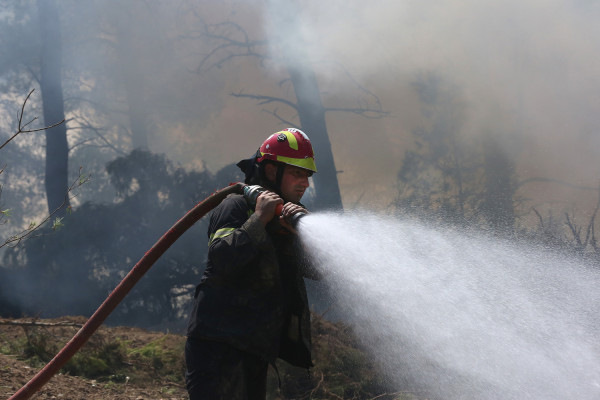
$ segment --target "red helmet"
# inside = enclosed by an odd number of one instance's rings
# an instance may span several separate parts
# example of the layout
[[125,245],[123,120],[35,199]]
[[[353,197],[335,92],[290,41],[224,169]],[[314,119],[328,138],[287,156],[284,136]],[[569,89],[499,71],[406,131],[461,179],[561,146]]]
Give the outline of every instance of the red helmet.
[[288,128],[271,135],[264,141],[259,150],[261,155],[257,160],[259,163],[265,160],[271,160],[317,172],[312,146],[309,139],[304,132],[298,129]]

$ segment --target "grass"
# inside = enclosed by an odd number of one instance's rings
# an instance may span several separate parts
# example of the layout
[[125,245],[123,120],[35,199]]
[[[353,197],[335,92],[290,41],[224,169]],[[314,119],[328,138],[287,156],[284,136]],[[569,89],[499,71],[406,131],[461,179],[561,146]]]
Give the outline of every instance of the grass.
[[[268,400],[301,400],[334,400],[345,399],[368,400],[417,400],[415,396],[408,393],[402,393],[386,384],[377,370],[376,363],[362,350],[353,336],[350,328],[338,323],[332,323],[318,316],[313,316],[313,357],[315,364],[308,375],[307,370],[293,367],[282,361],[277,362],[281,387],[276,373],[270,368],[268,383]],[[124,388],[128,384],[158,387],[163,394],[167,396],[185,387],[184,377],[185,371],[184,353],[185,337],[177,335],[148,332],[141,329],[120,327],[122,328],[103,328],[94,334],[90,340],[63,368],[62,373],[90,378],[110,389]],[[0,352],[15,355],[29,363],[32,367],[41,368],[58,352],[72,335],[70,331],[62,335],[51,329],[27,327],[24,335],[14,335],[10,338],[0,335]]]
[[[74,376],[80,376],[102,382],[115,384],[129,382],[141,385],[158,380],[168,383],[183,384],[184,370],[183,350],[185,338],[175,335],[156,333],[150,334],[140,330],[147,342],[128,339],[102,332],[96,332],[92,337],[63,367],[60,372]],[[42,328],[23,327],[26,335],[0,336],[0,353],[14,355],[35,368],[42,368],[59,352],[70,337],[55,333],[52,329]]]

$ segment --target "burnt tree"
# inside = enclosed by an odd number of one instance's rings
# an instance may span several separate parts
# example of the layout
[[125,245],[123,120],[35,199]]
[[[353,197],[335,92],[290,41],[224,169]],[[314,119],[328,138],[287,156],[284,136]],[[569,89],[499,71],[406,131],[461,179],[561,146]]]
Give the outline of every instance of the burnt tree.
[[[39,24],[42,45],[40,65],[40,84],[42,95],[44,121],[47,126],[65,120],[63,93],[61,75],[62,59],[62,46],[59,14],[54,0],[38,0]],[[66,196],[69,187],[68,178],[68,156],[69,152],[65,124],[60,124],[45,131],[46,139],[45,184],[49,213],[59,210],[55,214],[59,217],[64,216],[70,200]]]
[[[272,42],[284,40],[280,37],[261,40],[251,40],[244,28],[235,22],[228,21],[215,24],[208,24],[199,19],[200,31],[195,35],[189,35],[190,40],[202,37],[212,41],[215,45],[200,61],[196,72],[200,73],[211,68],[219,68],[225,63],[238,57],[251,57],[259,60],[261,64],[268,60],[281,62],[290,77],[280,82],[280,88],[291,83],[296,101],[282,97],[240,92],[231,94],[236,97],[258,100],[260,105],[268,105],[274,107],[265,110],[285,125],[301,129],[307,133],[311,139],[317,159],[318,173],[314,175],[316,198],[313,206],[314,210],[333,209],[342,209],[342,203],[333,153],[326,122],[326,112],[331,111],[345,111],[372,118],[382,117],[388,115],[382,108],[377,97],[366,89],[358,86],[350,77],[352,82],[367,99],[358,99],[361,105],[356,107],[328,107],[323,104],[316,74],[312,68],[309,55],[298,56],[299,52],[303,52],[302,39],[297,32],[293,32],[291,37],[284,38],[287,44],[275,43],[280,50],[280,54],[269,54],[268,49]],[[294,112],[299,122],[294,122],[295,117],[285,118],[275,106],[280,103]],[[295,20],[298,16],[287,13],[277,18]],[[295,43],[293,54],[291,50],[290,41]],[[303,63],[298,63],[297,59],[302,59]],[[344,75],[348,76],[347,72],[343,71]]]

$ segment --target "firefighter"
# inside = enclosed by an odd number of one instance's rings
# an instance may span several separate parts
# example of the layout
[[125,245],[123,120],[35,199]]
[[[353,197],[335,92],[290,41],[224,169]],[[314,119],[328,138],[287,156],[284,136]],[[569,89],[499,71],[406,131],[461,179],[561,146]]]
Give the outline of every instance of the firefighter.
[[[288,221],[293,214],[308,213],[300,201],[309,185],[309,178],[316,170],[311,143],[305,133],[297,129],[289,128],[273,134],[266,139],[254,156],[237,164],[246,175],[245,184],[260,185],[267,189],[257,198],[255,208],[241,195],[230,195],[213,211],[208,228],[209,246],[206,269],[195,292],[193,309],[190,316],[185,350],[186,362],[186,384],[191,400],[204,399],[266,399],[267,367],[280,358],[296,366],[308,369],[312,366],[311,354],[310,319],[307,296],[303,278],[320,279],[318,272],[312,268],[299,246],[297,233]],[[281,217],[276,217],[275,208],[284,203]]]

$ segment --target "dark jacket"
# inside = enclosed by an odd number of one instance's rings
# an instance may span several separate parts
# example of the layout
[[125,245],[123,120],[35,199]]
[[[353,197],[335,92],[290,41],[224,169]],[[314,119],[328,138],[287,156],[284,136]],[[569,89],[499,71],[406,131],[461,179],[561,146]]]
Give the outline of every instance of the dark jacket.
[[212,213],[208,231],[209,239],[209,249],[206,270],[196,290],[194,306],[188,328],[188,336],[225,342],[243,351],[258,355],[273,363],[278,356],[294,365],[307,368],[312,366],[311,356],[310,317],[306,292],[303,277],[318,279],[318,274],[310,268],[300,252],[294,235],[273,232],[278,228],[268,226],[266,230],[252,211],[244,197],[240,195],[230,195]]

